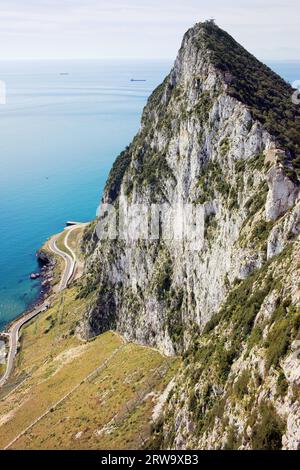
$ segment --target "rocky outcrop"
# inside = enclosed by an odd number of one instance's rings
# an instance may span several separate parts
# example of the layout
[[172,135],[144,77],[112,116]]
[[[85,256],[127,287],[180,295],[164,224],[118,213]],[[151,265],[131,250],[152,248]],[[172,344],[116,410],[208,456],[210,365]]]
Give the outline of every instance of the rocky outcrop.
[[42,288],[41,295],[45,297],[52,285],[54,278],[54,271],[56,263],[55,258],[49,252],[44,249],[40,249],[36,254],[38,263],[40,267],[40,273],[33,273],[31,279],[36,279],[41,278],[42,280],[41,284]]
[[[184,39],[183,45],[172,71],[163,84],[150,99],[143,113],[141,130],[127,151],[130,156],[128,166],[119,184],[119,192],[116,197],[117,182],[109,181],[102,202],[118,204],[118,210],[125,205],[125,198],[130,198],[130,203],[149,206],[154,202],[165,205],[165,219],[175,221],[174,209],[178,203],[202,206],[204,228],[199,228],[197,243],[189,240],[158,242],[138,240],[131,240],[97,244],[86,269],[90,272],[97,271],[96,264],[102,264],[98,285],[102,293],[97,306],[88,314],[87,335],[97,334],[113,323],[126,337],[157,346],[166,354],[178,352],[189,339],[189,330],[193,324],[203,327],[220,305],[230,286],[236,278],[244,278],[261,263],[261,252],[242,249],[237,245],[240,229],[247,218],[247,208],[258,192],[262,193],[261,208],[264,204],[264,193],[265,169],[260,164],[260,155],[273,145],[273,139],[260,123],[252,118],[248,109],[241,103],[227,94],[223,77],[210,63],[208,50],[195,43],[194,35],[189,31]],[[170,278],[167,290],[160,288],[159,284],[168,274]],[[172,266],[172,273],[167,274],[168,264]],[[173,309],[176,309],[178,318],[174,318]],[[138,310],[138,314],[133,313],[133,305]]]
[[[294,279],[298,268],[290,252],[297,254],[299,226],[299,190],[296,135],[294,131],[287,138],[277,112],[299,113],[289,109],[290,87],[211,22],[196,25],[186,33],[173,69],[149,99],[143,113],[140,132],[114,163],[105,189],[97,227],[87,231],[84,239],[87,261],[80,295],[84,297],[97,292],[97,299],[88,310],[80,328],[87,338],[111,328],[118,330],[128,339],[156,347],[168,355],[184,353],[186,360],[176,379],[161,430],[165,447],[176,448],[282,448],[296,448],[297,441],[295,405],[298,399],[282,365],[291,343],[297,337],[299,297],[298,286]],[[272,101],[267,92],[269,82],[274,89],[273,99],[281,105],[272,109]],[[274,429],[271,437],[262,430]],[[279,336],[278,351],[273,345]]]
[[42,267],[45,266],[53,265],[54,262],[52,257],[44,250],[39,250],[37,254],[37,259],[39,263]]
[[294,204],[299,194],[300,188],[299,184],[296,184],[287,177],[282,167],[276,165],[271,168],[267,174],[267,180],[269,188],[266,204],[266,221],[274,221],[287,212]]
[[36,273],[32,273],[30,274],[30,278],[31,280],[35,280],[39,278],[40,278],[41,274],[38,272]]
[[284,215],[279,222],[274,225],[268,237],[267,248],[267,258],[270,259],[275,256],[281,253],[287,245],[291,241],[295,240],[300,231],[300,200],[299,203],[296,199],[295,205]]

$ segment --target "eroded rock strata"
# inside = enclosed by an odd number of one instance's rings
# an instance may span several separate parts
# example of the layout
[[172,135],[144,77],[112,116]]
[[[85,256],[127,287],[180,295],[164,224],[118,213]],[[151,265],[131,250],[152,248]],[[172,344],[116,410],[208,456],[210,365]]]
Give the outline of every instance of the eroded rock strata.
[[118,216],[126,203],[150,206],[154,204],[163,204],[169,218],[175,217],[172,208],[179,204],[201,206],[204,226],[193,240],[158,239],[154,240],[99,240],[93,223],[84,236],[84,249],[88,257],[80,295],[84,297],[94,293],[98,297],[80,325],[82,335],[89,337],[114,328],[130,340],[156,347],[168,355],[183,354],[184,360],[153,436],[153,446],[167,448],[273,448],[296,449],[300,446],[300,411],[299,400],[300,368],[298,358],[300,316],[299,305],[299,241],[300,221],[299,176],[300,160],[299,146],[300,126],[299,107],[292,104],[292,88],[267,67],[259,62],[212,22],[196,24],[186,33],[173,68],[162,84],[152,94],[144,110],[140,130],[132,142],[116,160],[106,185],[102,205],[113,204]]

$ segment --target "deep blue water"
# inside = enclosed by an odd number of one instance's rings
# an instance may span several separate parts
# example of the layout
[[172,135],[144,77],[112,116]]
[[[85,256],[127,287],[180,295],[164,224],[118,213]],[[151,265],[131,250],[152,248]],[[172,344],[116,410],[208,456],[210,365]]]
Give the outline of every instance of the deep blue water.
[[[131,140],[138,129],[141,112],[150,93],[162,80],[170,68],[170,62],[91,61],[61,62],[12,62],[0,63],[0,79],[5,81],[7,90],[7,105],[0,105],[0,317],[0,327],[23,311],[29,303],[35,299],[39,291],[39,285],[29,280],[29,274],[37,269],[35,252],[51,234],[62,230],[67,219],[86,221],[94,218],[101,194],[110,168],[115,158]],[[146,79],[146,82],[130,82],[131,77]],[[66,71],[70,75],[60,75]]]
[[[26,62],[0,62],[0,80],[5,81],[7,89],[7,105],[0,105],[0,307],[0,328],[23,311],[36,298],[40,286],[29,280],[29,274],[37,269],[35,252],[49,236],[61,230],[68,219],[86,221],[94,218],[99,200],[110,168],[116,156],[131,140],[138,128],[142,109],[151,91],[159,84],[170,69],[171,62],[114,61]],[[300,79],[300,62],[288,63],[271,63],[272,68],[290,82]],[[147,82],[130,82],[131,77],[147,79]],[[60,75],[66,71],[69,75]]]

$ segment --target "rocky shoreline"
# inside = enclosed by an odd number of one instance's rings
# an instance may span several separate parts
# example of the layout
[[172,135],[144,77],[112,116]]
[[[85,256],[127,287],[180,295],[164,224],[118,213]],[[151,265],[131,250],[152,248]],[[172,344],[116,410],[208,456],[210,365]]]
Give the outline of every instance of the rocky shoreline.
[[[17,320],[25,315],[36,307],[43,303],[46,299],[51,294],[53,277],[53,271],[55,267],[56,263],[55,258],[48,252],[47,252],[42,248],[36,252],[36,255],[39,267],[39,271],[30,275],[30,278],[33,280],[39,279],[41,281],[40,286],[40,290],[35,300],[28,304],[25,310],[19,315],[6,325],[2,333],[8,331],[13,323]],[[34,276],[31,275],[34,274]]]
[[5,364],[6,358],[6,339],[5,337],[1,337],[1,333],[0,335],[0,366]]
[[34,302],[35,305],[45,300],[46,296],[48,296],[51,290],[52,286],[52,282],[54,278],[53,273],[54,268],[56,263],[54,258],[47,252],[43,249],[39,249],[36,254],[39,267],[39,272],[30,274],[31,279],[41,279],[41,285],[40,283],[41,289],[38,298],[36,302]]
[[39,305],[42,304],[51,293],[52,287],[52,283],[54,278],[53,273],[56,263],[55,258],[48,252],[42,248],[36,252],[36,255],[39,267],[39,271],[30,274],[30,279],[35,280],[40,280],[40,289],[36,299],[29,303],[26,308],[22,313],[5,325],[3,331],[0,331],[0,338],[2,341],[6,341],[6,336],[1,336],[8,331],[13,323],[17,320],[25,315]]

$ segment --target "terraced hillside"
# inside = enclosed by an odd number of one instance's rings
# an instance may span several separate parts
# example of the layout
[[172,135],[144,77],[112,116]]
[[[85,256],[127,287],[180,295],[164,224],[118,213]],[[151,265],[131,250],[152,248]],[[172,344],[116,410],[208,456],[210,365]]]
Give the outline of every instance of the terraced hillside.
[[112,332],[108,332],[91,341],[82,341],[74,332],[88,301],[76,300],[77,290],[76,285],[57,296],[52,308],[42,314],[22,331],[21,342],[21,349],[17,357],[13,376],[1,391],[0,416],[0,447],[12,449],[85,449],[138,448],[144,445],[151,433],[151,420],[158,398],[173,376],[177,360],[166,358],[153,349],[127,343],[119,336]]

